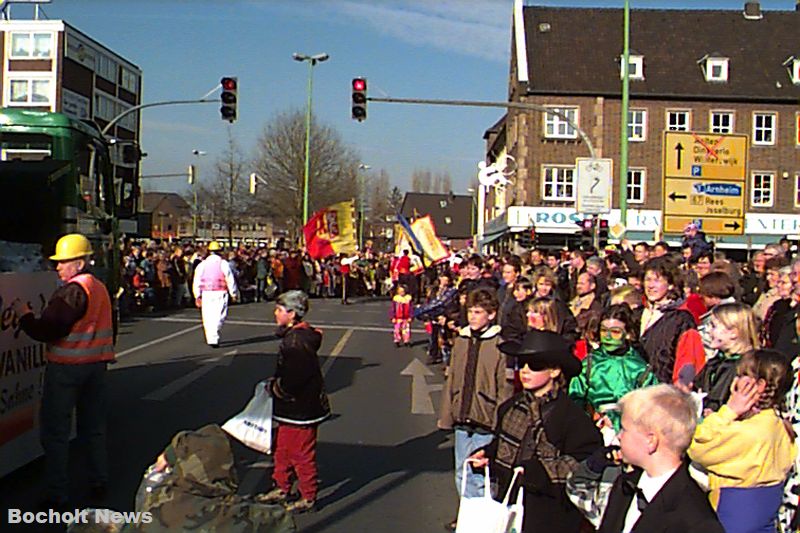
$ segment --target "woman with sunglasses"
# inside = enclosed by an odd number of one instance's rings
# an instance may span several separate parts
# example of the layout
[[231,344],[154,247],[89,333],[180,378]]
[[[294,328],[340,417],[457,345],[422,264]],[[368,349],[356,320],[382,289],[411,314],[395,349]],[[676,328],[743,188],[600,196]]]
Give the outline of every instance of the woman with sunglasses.
[[591,352],[582,362],[582,372],[570,382],[569,396],[581,404],[599,420],[606,416],[616,432],[620,431],[620,417],[615,403],[630,390],[659,383],[657,379],[635,346],[636,338],[636,329],[631,310],[627,304],[610,305],[602,314],[599,327],[599,347]]

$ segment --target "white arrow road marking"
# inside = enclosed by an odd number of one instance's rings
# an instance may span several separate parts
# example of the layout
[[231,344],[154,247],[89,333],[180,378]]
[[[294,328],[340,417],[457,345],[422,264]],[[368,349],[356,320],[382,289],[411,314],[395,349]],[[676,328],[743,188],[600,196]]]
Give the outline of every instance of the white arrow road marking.
[[404,376],[412,376],[411,409],[411,414],[424,414],[431,415],[435,413],[433,403],[431,397],[431,392],[442,390],[443,385],[439,384],[428,384],[425,377],[434,375],[418,358],[414,358],[409,364],[400,374]]
[[116,354],[116,359],[120,358],[140,350],[185,334],[198,329],[202,328],[202,324],[199,324],[159,338],[145,343],[131,348]]
[[211,371],[219,367],[229,366],[233,360],[233,356],[237,354],[238,350],[233,350],[223,355],[203,360],[201,366],[189,373],[154,391],[143,397],[144,400],[163,401],[169,398],[184,388]]

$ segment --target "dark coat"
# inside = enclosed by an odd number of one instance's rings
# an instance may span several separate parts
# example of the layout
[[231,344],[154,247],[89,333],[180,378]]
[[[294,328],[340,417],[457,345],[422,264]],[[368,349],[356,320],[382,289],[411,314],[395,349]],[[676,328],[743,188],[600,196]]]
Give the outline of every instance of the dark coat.
[[[710,503],[707,496],[691,478],[685,465],[682,465],[649,503],[632,529],[632,533],[725,533]],[[623,530],[626,515],[633,498],[633,491],[625,490],[623,476],[619,476],[613,485],[598,533],[618,533]],[[641,475],[641,471],[629,477],[631,483],[637,483]]]
[[312,328],[304,321],[290,328],[283,328],[277,333],[283,339],[279,348],[277,366],[273,381],[272,389],[274,398],[273,411],[274,418],[280,422],[305,425],[321,422],[330,415],[330,408],[317,355],[322,339],[321,331]]
[[[522,486],[524,490],[524,514],[523,533],[574,533],[578,531],[582,518],[581,513],[567,498],[565,484],[552,482],[539,459],[535,455],[527,460],[519,461],[518,466],[523,466]],[[562,456],[570,456],[577,462],[584,460],[603,444],[599,431],[585,412],[567,396],[566,392],[562,392],[551,401],[544,404],[542,411],[544,438],[560,452]],[[504,496],[513,475],[512,471],[494,462],[491,468],[492,474],[498,478],[498,496]],[[498,429],[503,418],[509,411],[514,402],[523,393],[519,393],[498,408]],[[487,457],[493,458],[497,452],[499,429],[494,440],[485,450]],[[531,436],[529,431],[522,445],[523,449]]]
[[663,315],[651,326],[645,331],[640,340],[645,355],[659,381],[663,383],[672,383],[676,359],[676,352],[681,335],[687,330],[695,328],[696,324],[693,316],[689,311],[678,308],[677,303],[675,306],[665,309]]

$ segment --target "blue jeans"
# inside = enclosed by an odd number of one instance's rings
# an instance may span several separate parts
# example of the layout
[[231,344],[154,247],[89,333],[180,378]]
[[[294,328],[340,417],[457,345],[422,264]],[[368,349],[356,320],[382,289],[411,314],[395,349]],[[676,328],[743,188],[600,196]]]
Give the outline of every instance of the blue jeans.
[[[493,440],[493,435],[478,433],[466,428],[455,428],[455,445],[454,449],[455,461],[455,480],[457,491],[461,496],[461,482],[462,478],[464,461],[477,450],[486,446]],[[479,497],[484,495],[484,478],[483,474],[474,474],[469,466],[466,472],[467,476],[466,487],[463,496],[472,497]]]

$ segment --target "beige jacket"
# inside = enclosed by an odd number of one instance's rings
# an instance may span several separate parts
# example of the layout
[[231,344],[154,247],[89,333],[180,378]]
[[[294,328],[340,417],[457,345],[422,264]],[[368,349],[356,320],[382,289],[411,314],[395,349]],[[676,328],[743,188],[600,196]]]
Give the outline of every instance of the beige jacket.
[[[479,350],[474,391],[470,398],[464,398],[466,366],[471,329],[467,327],[461,329],[453,347],[449,373],[443,390],[438,427],[442,429],[453,429],[457,424],[476,427],[493,432],[497,419],[497,410],[500,404],[513,395],[513,383],[506,379],[506,356],[497,348],[501,327],[494,325],[481,335],[482,341]],[[469,401],[466,419],[459,419],[464,401]]]

